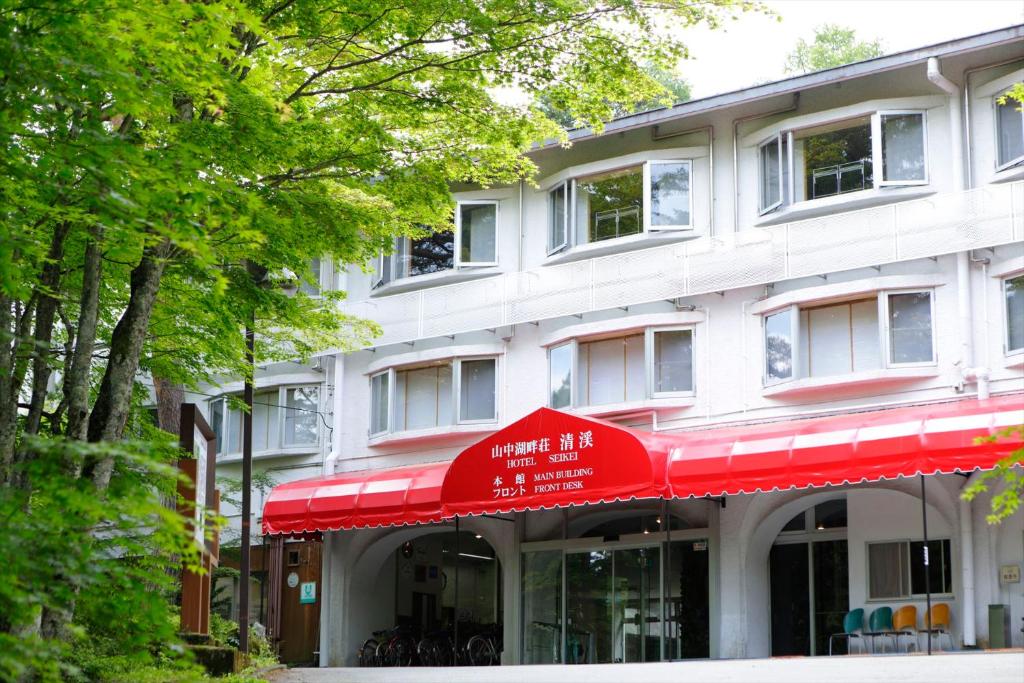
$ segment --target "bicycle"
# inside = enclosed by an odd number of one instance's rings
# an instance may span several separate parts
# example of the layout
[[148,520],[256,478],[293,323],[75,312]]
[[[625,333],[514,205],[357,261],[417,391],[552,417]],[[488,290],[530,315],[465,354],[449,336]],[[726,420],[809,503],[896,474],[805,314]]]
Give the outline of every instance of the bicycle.
[[365,640],[360,647],[358,655],[358,663],[359,667],[373,667],[380,666],[377,656],[377,650],[380,644],[377,638],[383,637],[388,631],[382,630],[373,632],[373,636]]
[[364,667],[401,666],[412,666],[416,653],[416,642],[410,633],[407,627],[397,626],[389,630],[374,631],[372,637],[363,642],[359,652],[359,666]]
[[456,656],[456,649],[447,630],[440,630],[428,634],[421,639],[417,645],[417,654],[421,665],[436,667],[454,665]]
[[501,635],[500,628],[496,625],[490,625],[477,634],[471,637],[465,646],[465,655],[469,664],[473,666],[493,666],[500,663],[500,647],[496,644],[501,643]]

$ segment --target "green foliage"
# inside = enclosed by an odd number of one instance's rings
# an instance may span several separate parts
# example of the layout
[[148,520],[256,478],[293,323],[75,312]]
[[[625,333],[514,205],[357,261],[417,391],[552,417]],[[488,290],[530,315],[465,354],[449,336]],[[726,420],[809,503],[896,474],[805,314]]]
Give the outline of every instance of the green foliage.
[[[661,89],[658,93],[628,107],[612,104],[610,116],[616,118],[634,113],[670,106],[687,101],[691,98],[691,88],[688,82],[673,71],[663,67],[648,65],[643,68],[644,74],[654,81]],[[565,109],[559,107],[554,100],[556,95],[544,91],[538,98],[537,106],[544,115],[564,128],[571,129],[579,123],[574,116]]]
[[[990,513],[985,517],[989,524],[998,524],[1019,511],[1024,494],[1024,447],[1020,447],[998,462],[993,469],[979,474],[978,479],[961,493],[964,499],[970,501],[997,486],[996,492],[991,496]],[[976,439],[978,443],[986,442],[1011,441],[1024,442],[1024,425],[1006,428],[993,436]]]
[[[35,456],[21,467],[33,484],[31,490],[0,486],[0,520],[4,520],[0,541],[0,617],[8,628],[0,630],[0,679],[15,679],[31,667],[44,681],[67,677],[93,680],[87,664],[106,655],[116,655],[126,662],[147,664],[166,654],[165,644],[174,642],[177,627],[169,601],[164,597],[175,589],[172,573],[177,561],[194,564],[198,554],[181,516],[161,505],[160,494],[175,490],[177,472],[167,464],[177,454],[168,442],[127,442],[97,445],[54,438],[32,438],[22,444]],[[98,450],[115,457],[117,475],[105,496],[97,496],[91,484],[75,475],[83,460]],[[37,633],[25,638],[20,631],[34,623],[43,611],[70,611],[77,607],[68,640],[44,639]]]
[[1011,99],[1016,101],[1018,104],[1018,109],[1024,108],[1024,82],[1015,83],[1010,89],[997,99],[998,104],[1004,104]]
[[858,41],[854,30],[834,24],[824,24],[816,28],[813,40],[809,42],[803,39],[799,39],[795,48],[787,57],[785,69],[788,74],[801,74],[840,66],[881,56],[884,52],[880,40]]

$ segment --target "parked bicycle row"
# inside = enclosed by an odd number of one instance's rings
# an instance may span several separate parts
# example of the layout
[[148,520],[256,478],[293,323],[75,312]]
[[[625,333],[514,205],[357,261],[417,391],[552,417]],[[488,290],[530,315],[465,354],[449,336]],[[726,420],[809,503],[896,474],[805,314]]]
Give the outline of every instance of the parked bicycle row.
[[419,634],[411,627],[399,625],[387,630],[375,631],[361,646],[358,655],[359,666],[364,667],[428,666],[433,667],[456,666],[490,666],[499,664],[502,641],[500,628],[497,624],[477,625],[460,623],[458,645],[449,629],[441,629]]

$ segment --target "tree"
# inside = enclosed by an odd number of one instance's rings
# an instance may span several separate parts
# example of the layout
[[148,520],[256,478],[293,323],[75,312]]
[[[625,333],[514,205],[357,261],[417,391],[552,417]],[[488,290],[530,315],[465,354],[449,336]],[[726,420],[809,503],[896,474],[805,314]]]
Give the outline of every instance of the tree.
[[[643,70],[661,89],[659,93],[630,107],[612,106],[610,117],[616,118],[630,114],[670,106],[687,101],[691,98],[690,84],[671,70],[661,67],[646,65]],[[554,94],[542,93],[536,102],[543,114],[564,128],[569,129],[581,124],[574,116],[553,101]]]
[[788,74],[802,74],[836,67],[881,56],[883,52],[880,40],[866,41],[858,41],[854,30],[834,24],[825,24],[816,28],[813,40],[809,43],[802,38],[798,40],[796,47],[787,57],[785,69]]
[[[138,381],[145,372],[172,387],[248,372],[241,329],[256,314],[258,362],[306,356],[325,347],[344,349],[373,339],[375,323],[347,318],[337,306],[345,293],[293,294],[294,275],[308,279],[313,258],[363,266],[397,237],[449,230],[453,207],[448,188],[454,181],[485,185],[519,180],[535,170],[525,153],[538,141],[566,135],[539,107],[501,104],[493,92],[514,87],[534,101],[544,93],[574,120],[594,126],[663,92],[639,64],[665,70],[685,53],[682,44],[660,26],[717,25],[726,15],[752,7],[746,0],[678,0],[653,5],[632,0],[412,0],[401,5],[355,0],[215,0],[201,2],[106,0],[38,1],[0,11],[0,218],[0,506],[19,521],[0,530],[10,540],[46,526],[74,547],[79,569],[101,556],[109,521],[157,524],[177,539],[160,505],[126,516],[117,503],[128,493],[145,501],[160,494],[143,473],[165,461],[137,429],[145,395]],[[89,619],[91,602],[119,574],[57,570],[43,577],[13,562],[0,577],[0,634],[25,648],[0,648],[0,656],[34,651],[65,658],[69,619]],[[158,564],[171,562],[180,552],[169,542],[144,554]],[[72,490],[94,504],[62,507],[61,490]],[[59,557],[64,550],[45,546],[38,552]]]
[[[992,497],[990,503],[990,512],[986,517],[989,524],[998,524],[1010,517],[1018,511],[1024,498],[1024,447],[1016,449],[998,462],[994,468],[980,474],[978,480],[965,489],[961,496],[966,500],[970,501],[991,489],[994,484],[1000,488]],[[978,441],[995,442],[999,440],[1020,441],[1024,438],[1024,425],[1006,428],[995,436],[982,438]]]

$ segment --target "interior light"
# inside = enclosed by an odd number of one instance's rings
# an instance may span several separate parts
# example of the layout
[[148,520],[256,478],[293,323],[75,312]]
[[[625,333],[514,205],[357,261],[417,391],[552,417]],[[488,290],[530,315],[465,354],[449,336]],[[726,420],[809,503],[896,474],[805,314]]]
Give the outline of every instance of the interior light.
[[645,529],[644,528],[643,534],[645,534],[645,535],[650,533],[649,530]]
[[475,559],[493,561],[494,559],[493,557],[489,557],[475,554],[459,552],[459,556],[462,557],[471,558]]
[[824,523],[820,522],[819,522],[816,527],[817,530],[825,530],[825,527]]
[[480,534],[476,534],[475,537],[477,539],[482,539],[482,535]]
[[656,519],[656,523],[660,525],[662,521],[660,517],[657,517]]

